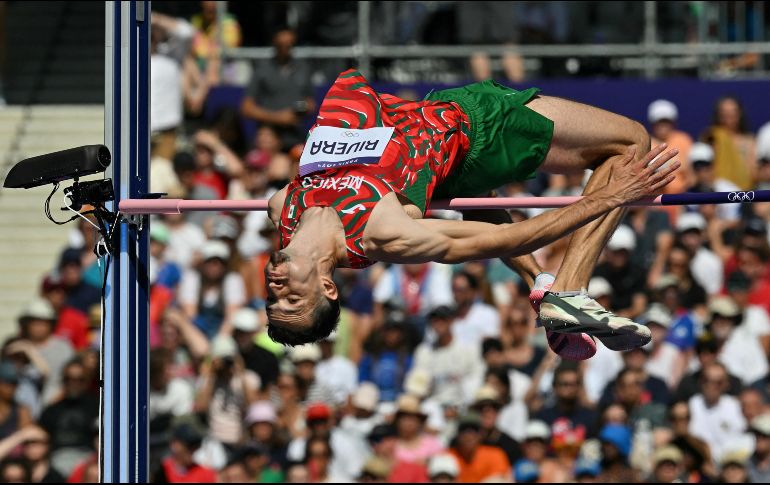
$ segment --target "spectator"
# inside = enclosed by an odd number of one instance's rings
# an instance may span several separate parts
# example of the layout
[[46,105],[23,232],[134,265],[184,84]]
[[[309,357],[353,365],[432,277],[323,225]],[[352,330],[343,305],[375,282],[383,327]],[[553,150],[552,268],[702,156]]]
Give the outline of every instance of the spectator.
[[659,291],[662,290],[674,283],[678,291],[677,299],[682,308],[691,309],[696,308],[700,305],[705,305],[707,299],[707,295],[705,291],[695,280],[690,271],[691,261],[691,255],[683,246],[677,245],[670,250],[666,263],[666,267],[667,273],[661,276],[653,288]]
[[249,406],[257,400],[260,384],[259,377],[245,367],[242,359],[238,353],[235,341],[229,336],[219,335],[211,343],[211,362],[204,362],[201,366],[194,407],[195,413],[206,413],[210,436],[230,449],[242,440],[243,422]]
[[[687,369],[688,362],[687,357],[677,346],[666,340],[672,321],[672,317],[667,308],[658,303],[652,303],[640,320],[650,329],[652,336],[651,348],[644,347],[642,351],[648,351],[644,368],[651,378],[659,379],[667,385],[669,390],[676,388]],[[669,393],[665,392],[667,398]],[[661,395],[658,399],[663,399]]]
[[340,423],[340,428],[350,434],[360,438],[366,438],[377,425],[382,424],[382,416],[376,413],[376,409],[379,402],[379,390],[374,384],[366,382],[359,385],[350,398],[350,403],[351,413],[343,417]]
[[716,471],[711,456],[710,450],[706,442],[692,435],[689,430],[690,416],[689,404],[685,401],[677,401],[671,405],[668,415],[668,419],[671,426],[672,434],[670,444],[676,446],[683,454],[683,460],[685,471],[691,483],[699,483],[705,480],[709,480],[716,476]]
[[728,387],[728,374],[726,369],[722,364],[712,363],[703,369],[701,392],[689,399],[689,404],[691,416],[690,431],[693,435],[702,439],[707,443],[715,459],[719,461],[730,447],[732,442],[738,441],[746,428],[746,423],[741,411],[739,402],[735,397],[724,394]]
[[704,234],[706,227],[706,221],[700,213],[694,212],[680,214],[676,222],[677,240],[688,252],[690,256],[690,273],[697,284],[704,288],[708,295],[713,295],[721,291],[723,284],[723,264],[720,258],[711,250],[704,245],[705,241]]
[[[703,370],[710,365],[717,362],[719,347],[717,342],[710,334],[704,334],[697,342],[695,349],[698,362],[698,368],[683,378],[678,387],[674,399],[675,401],[682,400],[687,401],[693,396],[699,392],[703,376]],[[727,393],[734,396],[738,395],[742,387],[741,381],[737,377],[728,374],[728,386]]]
[[452,329],[454,336],[460,344],[478,348],[485,337],[497,337],[500,333],[500,318],[495,308],[481,301],[479,280],[468,272],[459,272],[452,276],[451,287],[456,307],[456,314]]
[[150,231],[150,257],[149,266],[151,287],[150,292],[150,338],[151,346],[157,346],[160,341],[160,326],[163,315],[175,299],[177,289],[181,276],[181,269],[176,263],[166,260],[166,252],[171,236],[170,231],[166,225],[159,221],[152,223]]
[[41,391],[48,376],[48,365],[43,357],[32,343],[23,339],[15,338],[6,341],[2,353],[2,360],[6,361],[14,366],[18,377],[15,399],[17,403],[27,408],[33,419],[37,419],[41,413],[43,405]]
[[[694,192],[733,191],[739,190],[738,186],[722,173],[718,173],[715,168],[715,155],[714,150],[710,144],[699,142],[694,144],[690,152],[690,162],[692,166],[695,177],[695,185],[689,189]],[[735,204],[723,204],[715,208],[717,219],[724,221],[733,225],[736,224],[739,218],[739,205]],[[702,212],[703,207],[699,208]]]
[[194,400],[194,391],[192,386],[188,381],[172,375],[172,355],[165,349],[155,349],[150,354],[150,386],[148,420],[152,420],[165,415],[182,416],[191,414]]
[[247,441],[251,441],[259,444],[265,447],[270,456],[270,464],[281,467],[286,463],[287,448],[278,427],[278,418],[275,407],[270,401],[257,401],[250,406],[244,422],[246,430],[246,435]]
[[601,442],[602,458],[602,472],[599,478],[599,482],[622,483],[633,483],[641,481],[638,473],[629,466],[628,460],[631,450],[632,438],[631,433],[626,427],[618,425],[607,425],[599,432],[599,438]]
[[219,471],[217,481],[219,483],[246,483],[252,480],[253,477],[250,477],[243,461],[241,460],[232,459]]
[[541,420],[551,427],[551,434],[555,432],[557,422],[562,426],[586,436],[594,436],[596,432],[595,427],[597,416],[593,410],[583,406],[580,402],[582,382],[578,368],[570,363],[563,362],[555,371],[553,375],[553,386],[555,402],[546,406],[535,415],[535,419]]
[[267,448],[258,443],[248,442],[236,448],[230,463],[242,463],[245,470],[247,478],[246,482],[267,483],[282,483],[284,480],[284,475],[280,468],[277,464],[271,464],[271,459]]
[[30,467],[26,460],[19,458],[9,458],[0,462],[0,481],[7,483],[32,483],[32,475]]
[[752,189],[756,170],[756,147],[754,138],[748,129],[748,125],[743,108],[737,98],[733,96],[724,96],[715,102],[714,115],[712,124],[702,137],[714,147],[714,163],[716,176],[724,178],[732,182],[742,190]]
[[319,437],[311,437],[307,442],[307,446],[305,454],[310,483],[338,483],[343,479],[333,476],[330,470],[330,462],[334,458],[332,449],[327,438]]
[[693,142],[692,138],[686,133],[677,129],[678,109],[676,105],[670,101],[663,99],[659,99],[649,104],[647,113],[650,125],[652,149],[663,143],[667,143],[668,147],[679,150],[679,160],[684,162],[676,174],[675,180],[666,186],[665,193],[681,193],[686,191],[692,184],[691,180],[692,176],[691,168],[687,162]]
[[87,386],[85,368],[79,360],[74,360],[67,363],[62,372],[63,391],[59,399],[44,409],[39,421],[40,426],[50,434],[51,445],[51,460],[54,467],[65,476],[69,475],[78,461],[92,454],[95,435],[95,427],[99,414],[99,397],[90,391]]
[[[215,196],[207,198],[226,199],[229,179],[240,177],[244,170],[243,164],[239,157],[222,141],[216,133],[206,130],[200,130],[194,134],[195,156],[195,172],[193,176],[193,185],[207,190]],[[206,198],[203,193],[190,198]]]
[[723,363],[730,373],[740,377],[744,385],[749,385],[766,375],[769,369],[766,355],[756,336],[752,334],[750,329],[741,325],[743,318],[741,309],[730,297],[720,296],[712,299],[709,307],[711,318],[707,328],[716,341],[719,348],[719,361]]
[[643,382],[645,375],[642,371],[635,368],[627,367],[618,374],[615,386],[616,401],[623,406],[628,416],[629,425],[635,429],[640,422],[647,422],[650,428],[656,432],[665,425],[666,405],[650,400],[649,395],[645,395]]
[[366,461],[358,478],[358,483],[387,483],[386,480],[391,472],[389,464],[380,458],[372,457]]
[[359,381],[364,382],[373,382],[380,390],[382,401],[395,401],[398,395],[402,391],[404,378],[411,368],[413,356],[407,346],[406,337],[406,322],[395,316],[386,321],[380,332],[373,336],[378,340],[374,343],[372,351],[364,354],[359,365]]
[[633,264],[630,258],[631,252],[636,248],[636,236],[632,229],[624,225],[620,225],[607,243],[606,261],[596,267],[595,276],[600,276],[607,280],[613,289],[612,302],[611,306],[615,314],[630,317],[634,317],[642,313],[646,305],[646,298],[642,290],[645,286],[644,271]]
[[241,112],[243,116],[273,127],[281,139],[283,151],[289,152],[294,146],[305,142],[302,130],[303,119],[307,114],[315,112],[316,107],[313,97],[309,67],[303,62],[293,58],[292,51],[296,41],[296,35],[292,30],[285,29],[277,31],[273,38],[274,58],[256,67],[241,106]]
[[309,472],[306,466],[302,463],[293,463],[287,467],[286,480],[287,483],[310,483],[310,477]]
[[750,478],[747,467],[748,463],[748,454],[742,450],[736,450],[726,453],[720,461],[721,471],[718,481],[720,483],[748,483]]
[[398,439],[395,451],[396,458],[405,462],[416,463],[425,465],[429,458],[442,451],[444,448],[437,438],[425,432],[424,428],[427,416],[421,408],[419,399],[406,393],[398,397],[397,411],[394,423],[396,428]]
[[159,348],[165,349],[171,357],[171,372],[172,376],[185,379],[192,383],[197,373],[197,363],[209,354],[209,343],[206,337],[180,309],[170,307],[165,313],[161,326],[161,340]]
[[459,420],[456,443],[451,450],[458,462],[460,470],[458,477],[459,481],[469,483],[476,483],[484,481],[509,481],[511,474],[511,466],[504,452],[499,448],[482,444],[481,419],[477,414],[467,414]]
[[763,414],[753,419],[750,423],[750,430],[754,436],[755,440],[754,452],[749,460],[748,467],[748,475],[752,483],[768,483],[770,480],[770,414]]
[[[201,251],[206,241],[206,236],[202,229],[197,225],[187,221],[185,214],[165,214],[161,219],[169,230],[170,235],[167,247],[164,256],[168,261],[176,263],[181,269],[185,270],[195,266],[198,262],[198,252]],[[175,167],[180,159],[175,156]]]
[[668,445],[660,448],[656,450],[653,456],[653,463],[654,473],[652,478],[655,483],[680,483],[684,482],[683,477],[684,471],[683,464],[684,458],[682,453],[677,447]]
[[741,271],[737,270],[732,272],[728,277],[726,287],[728,294],[742,311],[743,319],[737,328],[742,328],[755,337],[760,343],[765,354],[770,354],[770,316],[764,307],[749,302],[749,291],[751,287],[751,281],[747,275]]
[[320,402],[331,404],[335,402],[333,390],[322,383],[318,378],[317,366],[322,356],[320,348],[317,344],[306,344],[306,345],[294,347],[290,354],[290,358],[295,368],[295,373],[299,379],[300,387],[300,393],[303,402]]
[[[227,14],[220,20],[218,19],[217,2],[211,1],[201,1],[201,12],[192,17],[191,22],[196,30],[192,42],[192,53],[199,69],[204,76],[209,86],[216,86],[220,84],[220,70],[230,71],[230,66],[221,67],[223,48],[234,48],[241,45],[241,32],[239,23],[233,15]],[[220,24],[223,32],[218,31]],[[228,80],[233,80],[231,73]]]
[[537,475],[543,482],[552,481],[562,481],[567,480],[561,470],[561,466],[553,459],[548,456],[549,445],[551,437],[549,426],[544,422],[537,420],[530,420],[526,426],[524,433],[524,439],[522,443],[522,452],[523,458],[516,463],[514,467],[519,468],[521,463],[526,462],[533,464],[537,467]]
[[23,447],[22,456],[30,467],[31,475],[30,483],[61,483],[65,481],[65,477],[52,467],[50,459],[50,439],[48,433],[36,426],[28,426],[16,433],[22,436]]
[[648,283],[653,283],[665,272],[665,264],[674,241],[670,219],[668,213],[641,207],[631,207],[623,220],[634,231],[636,243],[631,255],[631,261],[634,266],[647,269]]
[[486,373],[484,385],[489,386],[496,391],[502,405],[497,421],[499,429],[518,441],[524,440],[525,434],[525,430],[528,419],[528,412],[527,407],[523,401],[522,396],[513,396],[510,376],[508,371],[504,368],[489,368]]
[[264,327],[263,318],[258,312],[250,308],[241,308],[235,312],[232,319],[233,335],[242,359],[246,368],[258,375],[261,383],[262,391],[267,392],[277,381],[279,373],[279,365],[277,357],[271,352],[256,344],[255,339]]
[[424,343],[415,350],[414,368],[427,372],[432,378],[432,398],[445,406],[467,404],[475,389],[479,387],[482,371],[482,365],[477,346],[473,346],[459,341],[454,335],[455,315],[454,311],[448,307],[440,306],[431,311],[428,315],[430,327],[435,337],[435,344]]
[[156,477],[152,481],[158,483],[211,483],[217,481],[217,476],[214,470],[198,464],[194,461],[193,454],[200,448],[203,441],[203,435],[193,423],[184,422],[175,427],[173,431],[169,449],[170,453],[168,457],[163,460],[161,469]]
[[279,375],[277,386],[277,391],[272,400],[278,410],[278,421],[279,427],[287,432],[291,438],[296,438],[302,436],[305,431],[305,409],[301,399],[299,378],[294,374],[283,373]]
[[244,161],[247,168],[257,172],[262,175],[255,180],[255,174],[252,174],[252,180],[247,184],[243,184],[243,188],[255,192],[271,192],[279,190],[297,174],[297,167],[289,156],[282,152],[282,143],[278,133],[272,125],[261,125],[256,133],[254,149],[246,154]]
[[202,261],[197,270],[189,270],[184,272],[179,289],[178,300],[183,311],[208,338],[212,338],[219,332],[224,332],[231,327],[226,325],[238,309],[245,304],[245,293],[243,281],[238,273],[228,271],[228,264],[231,257],[230,250],[223,241],[212,240],[207,242],[202,249]]
[[459,466],[455,457],[450,454],[439,454],[430,459],[428,466],[428,475],[431,483],[455,483],[460,473]]
[[[397,430],[391,425],[382,424],[374,427],[368,437],[368,441],[373,451],[375,457],[381,460],[388,465],[389,472],[387,476],[387,481],[391,483],[422,483],[427,481],[427,477],[426,468],[424,464],[405,461],[397,457],[396,449],[398,445]],[[445,455],[436,455],[432,460]]]
[[500,337],[506,341],[504,348],[504,364],[527,376],[532,377],[545,356],[547,350],[532,343],[532,325],[529,308],[512,307],[509,311]]
[[479,415],[480,421],[480,430],[483,444],[501,449],[506,455],[510,465],[514,464],[521,456],[521,451],[519,443],[500,429],[498,424],[501,416],[500,412],[502,405],[499,395],[496,389],[488,385],[484,385],[475,393],[475,399],[470,409]]
[[355,364],[343,355],[335,354],[334,347],[337,340],[337,331],[330,334],[327,338],[319,342],[319,346],[321,351],[321,358],[316,367],[316,377],[320,385],[324,386],[332,392],[335,404],[340,405],[346,403],[351,393],[356,389],[358,382],[358,370]]
[[17,403],[15,398],[19,376],[15,366],[10,362],[4,361],[0,363],[0,415],[3,419],[0,423],[0,440],[7,438],[19,430],[33,423],[32,417],[28,408]]
[[597,478],[601,473],[601,465],[597,459],[583,458],[579,458],[575,463],[573,474],[577,483],[593,483],[598,481]]
[[[644,403],[649,402],[657,403],[666,406],[670,400],[670,394],[666,383],[661,379],[649,374],[646,368],[649,362],[649,356],[650,349],[642,348],[636,348],[622,353],[624,368],[617,374],[616,379],[608,384],[604,391],[600,402],[600,406],[606,406],[612,402],[621,402],[623,392],[618,387],[618,383],[625,371],[633,371],[639,380],[643,396],[639,396]],[[631,386],[633,388],[628,396],[635,395],[635,386]],[[633,401],[627,404],[634,405]]]
[[374,316],[375,322],[383,322],[385,318],[385,305],[389,304],[396,308],[400,308],[408,317],[424,318],[430,310],[441,305],[451,306],[453,302],[451,295],[451,277],[447,266],[434,263],[393,265],[382,274],[373,290],[374,308]]

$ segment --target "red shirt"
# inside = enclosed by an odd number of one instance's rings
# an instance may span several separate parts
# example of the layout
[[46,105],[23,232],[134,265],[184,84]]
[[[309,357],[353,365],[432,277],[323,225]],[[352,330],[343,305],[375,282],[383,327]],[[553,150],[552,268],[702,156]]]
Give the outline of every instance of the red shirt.
[[309,207],[332,207],[337,211],[345,229],[348,258],[352,268],[362,268],[373,264],[364,254],[362,240],[365,227],[372,210],[378,201],[391,191],[400,194],[424,211],[437,185],[446,179],[468,150],[470,123],[467,116],[457,104],[435,101],[407,101],[388,94],[377,94],[358,71],[350,70],[341,74],[327,93],[314,126],[361,129],[377,127],[395,127],[394,133],[377,165],[355,165],[321,171],[307,176],[298,176],[287,186],[287,195],[281,216],[280,231],[282,248],[289,243],[302,213]]
[[422,464],[399,461],[394,466],[388,478],[387,482],[392,483],[429,483],[429,478],[427,474],[427,468]]
[[197,464],[194,464],[188,469],[178,466],[174,460],[170,457],[163,460],[162,464],[168,483],[212,483],[217,482],[217,475],[215,471]]

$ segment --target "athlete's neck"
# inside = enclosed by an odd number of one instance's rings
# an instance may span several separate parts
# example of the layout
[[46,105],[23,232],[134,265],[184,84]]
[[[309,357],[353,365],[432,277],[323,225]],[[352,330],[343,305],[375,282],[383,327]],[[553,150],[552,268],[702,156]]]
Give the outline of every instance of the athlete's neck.
[[283,251],[289,253],[298,252],[311,258],[319,264],[319,268],[325,273],[332,273],[337,266],[347,264],[347,259],[344,228],[335,210],[328,207],[311,207],[303,213],[290,242]]

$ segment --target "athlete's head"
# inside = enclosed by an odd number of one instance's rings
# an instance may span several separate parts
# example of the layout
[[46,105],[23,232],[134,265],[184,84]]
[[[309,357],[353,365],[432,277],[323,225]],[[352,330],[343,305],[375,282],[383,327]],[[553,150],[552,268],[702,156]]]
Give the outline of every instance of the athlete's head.
[[267,294],[268,335],[276,342],[292,346],[318,341],[326,337],[336,328],[340,313],[339,297],[336,286],[330,274],[321,270],[318,263],[300,252],[274,251],[265,269],[265,278]]

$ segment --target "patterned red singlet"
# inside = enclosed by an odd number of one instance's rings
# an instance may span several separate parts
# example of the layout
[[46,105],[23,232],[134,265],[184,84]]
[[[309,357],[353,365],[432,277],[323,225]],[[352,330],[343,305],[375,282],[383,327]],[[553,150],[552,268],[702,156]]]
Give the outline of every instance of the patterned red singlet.
[[363,268],[374,263],[364,255],[362,240],[367,221],[374,207],[387,193],[396,192],[407,198],[424,212],[436,186],[442,182],[458,164],[468,149],[470,126],[467,116],[455,103],[432,101],[406,101],[391,95],[376,93],[359,72],[350,69],[340,75],[328,92],[321,106],[315,126],[361,129],[377,127],[394,127],[395,129],[378,165],[357,165],[325,170],[306,176],[297,176],[288,186],[279,228],[283,248],[288,244],[304,210],[313,206],[332,207],[337,211],[345,230],[348,258],[352,268]]

